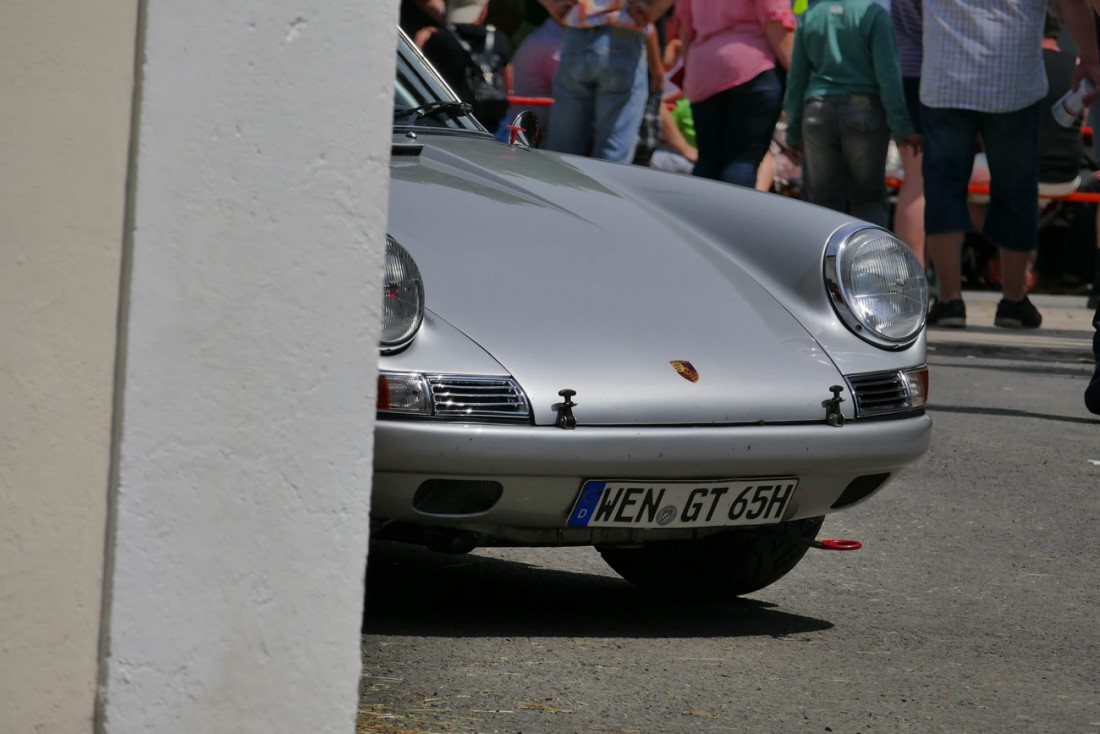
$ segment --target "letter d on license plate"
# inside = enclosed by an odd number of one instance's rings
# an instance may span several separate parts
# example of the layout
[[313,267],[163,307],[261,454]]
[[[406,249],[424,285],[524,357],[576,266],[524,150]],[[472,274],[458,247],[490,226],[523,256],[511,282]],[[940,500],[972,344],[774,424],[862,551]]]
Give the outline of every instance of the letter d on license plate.
[[706,482],[675,481],[662,483],[622,481],[587,481],[582,488],[568,522],[572,527],[618,527],[663,528],[724,526],[776,523],[781,521],[798,484],[798,478],[747,479]]

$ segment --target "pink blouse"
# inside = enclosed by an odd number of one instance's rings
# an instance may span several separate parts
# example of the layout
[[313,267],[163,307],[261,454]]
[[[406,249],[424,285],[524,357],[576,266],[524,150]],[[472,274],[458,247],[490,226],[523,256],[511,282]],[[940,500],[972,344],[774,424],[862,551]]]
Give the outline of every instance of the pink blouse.
[[692,102],[702,101],[720,92],[747,82],[759,74],[776,66],[776,58],[763,29],[768,22],[779,22],[785,29],[794,30],[796,21],[791,9],[791,0],[678,0],[675,15],[685,30],[690,44],[685,67],[684,94]]

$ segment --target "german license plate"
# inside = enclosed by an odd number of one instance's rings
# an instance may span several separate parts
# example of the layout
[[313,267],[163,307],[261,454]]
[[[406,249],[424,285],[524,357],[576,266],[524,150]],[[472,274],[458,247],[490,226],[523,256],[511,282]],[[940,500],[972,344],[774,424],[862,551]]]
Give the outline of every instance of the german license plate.
[[568,527],[589,527],[673,528],[748,525],[780,522],[798,484],[798,478],[739,479],[711,482],[675,481],[671,482],[587,481],[582,488],[568,521]]

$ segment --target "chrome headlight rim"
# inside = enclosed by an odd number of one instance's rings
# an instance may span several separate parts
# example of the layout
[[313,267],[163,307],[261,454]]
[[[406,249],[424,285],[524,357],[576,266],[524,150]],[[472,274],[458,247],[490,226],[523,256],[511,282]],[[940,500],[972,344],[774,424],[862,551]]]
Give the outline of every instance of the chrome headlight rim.
[[849,286],[842,274],[846,247],[861,233],[871,233],[889,238],[897,243],[901,252],[911,260],[910,265],[915,267],[923,280],[923,273],[919,262],[906,245],[893,233],[879,226],[864,222],[852,222],[837,229],[828,239],[825,250],[824,265],[825,285],[835,312],[851,332],[868,343],[885,350],[902,350],[914,344],[924,331],[928,307],[928,295],[927,282],[919,290],[917,299],[919,312],[913,322],[914,326],[899,335],[892,335],[878,330],[852,306],[853,295]]
[[[383,298],[382,315],[383,322],[380,338],[380,349],[382,354],[394,354],[407,348],[415,338],[423,322],[425,311],[425,292],[424,283],[418,267],[411,254],[391,236],[386,234],[382,291]],[[408,312],[411,306],[412,313],[397,313],[400,309]]]

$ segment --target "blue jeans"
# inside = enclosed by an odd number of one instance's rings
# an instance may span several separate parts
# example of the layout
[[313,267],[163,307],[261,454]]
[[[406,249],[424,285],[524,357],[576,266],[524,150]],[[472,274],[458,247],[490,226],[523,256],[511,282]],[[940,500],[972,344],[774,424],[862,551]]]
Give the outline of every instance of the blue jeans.
[[648,95],[648,81],[644,37],[641,32],[611,27],[599,27],[587,29],[565,28],[560,60],[553,81],[553,122],[547,142],[548,150],[574,154],[586,154],[591,139],[591,157],[628,163],[632,160]]
[[923,172],[925,198],[925,228],[927,234],[966,232],[973,229],[967,203],[967,192],[979,136],[985,149],[990,171],[990,203],[984,219],[983,234],[995,244],[1009,251],[1028,252],[1038,248],[1038,197],[1041,100],[1029,106],[1008,113],[986,113],[962,109],[920,107],[924,137]]
[[888,224],[885,181],[885,172],[890,136],[883,108],[878,98],[862,95],[837,94],[811,98],[806,101],[803,122],[804,152],[808,167],[810,201],[884,227]]
[[723,91],[691,105],[695,128],[698,157],[693,173],[697,176],[749,187],[755,187],[758,168],[769,148],[782,107],[783,85],[779,72],[771,68],[743,84]]

